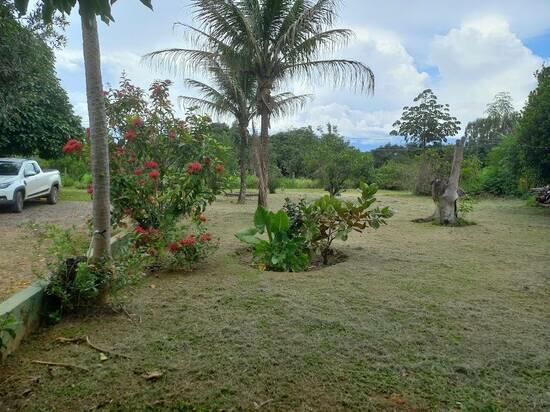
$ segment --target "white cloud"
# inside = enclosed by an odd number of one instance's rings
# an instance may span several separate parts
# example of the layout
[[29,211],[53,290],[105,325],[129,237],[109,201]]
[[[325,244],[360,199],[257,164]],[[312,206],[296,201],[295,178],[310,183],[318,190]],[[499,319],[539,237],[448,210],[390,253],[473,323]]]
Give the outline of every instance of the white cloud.
[[83,54],[81,50],[72,49],[66,48],[56,50],[55,56],[56,58],[56,67],[58,71],[66,70],[72,72],[82,70],[84,65],[83,58]]
[[418,71],[413,58],[406,50],[397,36],[393,33],[384,30],[359,28],[354,30],[356,34],[356,40],[340,54],[345,57],[359,60],[370,66],[375,75],[375,92],[373,96],[355,95],[348,90],[335,90],[329,86],[313,87],[314,99],[305,110],[295,116],[278,121],[274,125],[276,130],[307,125],[322,126],[329,122],[336,124],[341,133],[364,143],[378,143],[387,138],[393,122],[398,118],[401,108],[426,87],[429,77],[427,73]]
[[430,49],[430,61],[439,69],[440,77],[435,87],[443,101],[451,104],[452,112],[465,123],[483,115],[487,103],[491,101],[494,95],[501,91],[507,91],[511,93],[517,108],[521,108],[528,93],[536,85],[532,75],[536,69],[540,67],[543,61],[540,57],[534,55],[510,29],[509,23],[500,16],[486,16],[465,22],[458,28],[453,28],[445,35],[435,36]]

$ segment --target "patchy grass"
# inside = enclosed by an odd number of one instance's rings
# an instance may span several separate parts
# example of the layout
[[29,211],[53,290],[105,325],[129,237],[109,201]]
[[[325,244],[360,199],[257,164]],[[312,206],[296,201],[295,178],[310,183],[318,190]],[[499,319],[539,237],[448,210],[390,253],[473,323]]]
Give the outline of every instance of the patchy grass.
[[[261,272],[240,263],[234,252],[242,246],[232,234],[251,223],[254,207],[252,200],[245,207],[222,199],[209,212],[211,230],[222,238],[220,250],[204,265],[192,273],[167,273],[145,279],[138,288],[128,291],[126,308],[132,319],[123,314],[105,313],[68,318],[25,343],[0,370],[0,410],[83,410],[103,407],[108,410],[252,410],[260,406],[262,410],[475,410],[541,411],[550,409],[550,254],[550,214],[545,210],[525,207],[521,200],[482,200],[470,216],[478,225],[458,228],[414,224],[410,220],[431,213],[431,199],[385,191],[379,198],[397,211],[388,226],[338,245],[349,258],[345,262],[318,271],[298,274]],[[112,357],[101,363],[98,352],[84,345],[56,343],[56,338],[88,335],[94,344],[131,356],[130,360]],[[32,359],[78,364],[91,369],[87,372],[31,364]],[[271,196],[272,207],[281,206],[284,196],[298,197],[295,192]],[[146,380],[142,374],[157,371],[163,373],[159,380]]]
[[74,187],[63,187],[60,192],[60,200],[69,201],[90,201],[91,197],[86,190],[73,188]]

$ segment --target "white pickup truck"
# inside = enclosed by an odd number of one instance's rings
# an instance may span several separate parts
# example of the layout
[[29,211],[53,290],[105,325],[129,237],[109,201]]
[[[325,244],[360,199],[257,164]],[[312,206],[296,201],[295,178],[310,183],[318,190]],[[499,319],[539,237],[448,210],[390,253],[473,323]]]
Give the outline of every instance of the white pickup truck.
[[46,197],[49,204],[56,204],[61,184],[60,172],[56,170],[43,171],[36,161],[24,159],[8,158],[0,158],[0,204],[6,204],[10,205],[13,211],[17,213],[22,212],[25,200]]

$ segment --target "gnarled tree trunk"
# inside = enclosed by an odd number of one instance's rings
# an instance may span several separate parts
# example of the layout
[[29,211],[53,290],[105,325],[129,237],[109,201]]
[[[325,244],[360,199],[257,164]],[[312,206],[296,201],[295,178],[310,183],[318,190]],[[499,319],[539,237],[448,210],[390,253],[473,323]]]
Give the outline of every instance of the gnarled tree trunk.
[[464,143],[465,139],[464,137],[456,142],[450,176],[448,180],[434,179],[432,182],[432,198],[435,204],[435,212],[429,217],[415,220],[420,222],[437,221],[441,224],[456,224],[458,220],[457,201],[459,197],[459,182],[464,152]]
[[110,215],[110,181],[109,162],[108,133],[102,82],[97,22],[95,16],[91,18],[81,18],[85,69],[88,112],[89,118],[91,150],[91,161],[93,185],[93,235],[91,260],[96,262],[103,258],[111,258],[110,238],[111,234]]
[[239,156],[240,166],[240,188],[238,200],[238,203],[243,204],[246,202],[246,193],[247,187],[246,180],[247,176],[248,154],[248,130],[246,125],[241,123],[239,126],[240,138],[240,152]]
[[444,192],[438,202],[439,214],[439,220],[441,224],[456,224],[458,220],[457,201],[459,197],[458,191],[464,150],[464,142],[465,138],[463,138],[458,140],[456,144],[453,158],[453,162],[449,179]]

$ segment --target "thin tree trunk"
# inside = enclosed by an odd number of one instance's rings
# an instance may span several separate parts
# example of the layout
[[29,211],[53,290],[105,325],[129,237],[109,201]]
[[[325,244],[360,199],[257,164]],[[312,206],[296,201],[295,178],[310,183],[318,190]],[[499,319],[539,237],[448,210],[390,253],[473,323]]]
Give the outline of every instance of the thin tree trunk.
[[91,161],[93,185],[93,235],[91,260],[97,262],[101,259],[111,257],[110,238],[111,234],[110,215],[110,183],[108,137],[107,122],[104,101],[97,22],[95,16],[91,18],[81,18],[85,69],[88,112],[89,118],[91,150]]
[[269,121],[270,113],[262,113],[261,118],[261,124],[260,139],[258,147],[258,154],[259,162],[258,166],[259,178],[259,182],[258,205],[267,208],[268,206],[268,155]]
[[243,124],[239,125],[240,137],[240,153],[239,157],[240,163],[240,190],[238,199],[238,203],[243,204],[246,202],[246,196],[247,186],[246,181],[247,175],[248,153],[248,133],[247,126]]
[[451,172],[447,186],[439,202],[439,219],[441,224],[456,224],[458,220],[458,214],[456,208],[457,201],[459,197],[458,190],[459,181],[463,159],[464,147],[464,142],[465,138],[464,137],[456,142],[456,146],[454,151],[453,162]]

